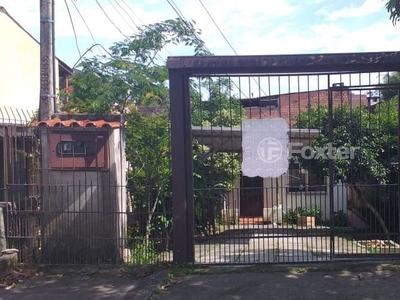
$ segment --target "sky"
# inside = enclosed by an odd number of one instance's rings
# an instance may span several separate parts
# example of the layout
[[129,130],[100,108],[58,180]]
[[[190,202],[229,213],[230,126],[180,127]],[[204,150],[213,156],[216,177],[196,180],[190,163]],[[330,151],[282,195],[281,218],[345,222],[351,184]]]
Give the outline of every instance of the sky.
[[[82,54],[96,42],[107,48],[135,32],[136,27],[178,17],[174,7],[188,20],[194,20],[197,26],[202,32],[201,36],[209,50],[216,55],[251,55],[355,52],[392,51],[400,50],[400,25],[394,26],[389,19],[389,15],[384,6],[385,0],[268,0],[262,1],[254,0],[92,0],[56,0],[55,30],[56,40],[56,56],[73,67]],[[0,0],[0,5],[30,33],[39,40],[40,21],[39,12],[39,0]],[[193,50],[186,47],[169,47],[162,54],[164,61],[168,56],[191,55]],[[86,56],[104,54],[98,46],[88,52]],[[76,33],[76,41],[67,7],[68,6]]]

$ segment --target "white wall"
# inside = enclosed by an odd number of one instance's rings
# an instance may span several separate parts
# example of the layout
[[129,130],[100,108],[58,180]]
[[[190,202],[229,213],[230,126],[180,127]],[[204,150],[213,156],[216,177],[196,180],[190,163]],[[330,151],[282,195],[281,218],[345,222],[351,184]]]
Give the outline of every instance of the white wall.
[[[330,204],[329,188],[327,187],[327,192],[300,192],[292,193],[287,191],[288,175],[284,175],[277,179],[273,178],[265,178],[263,182],[264,186],[264,219],[269,215],[274,207],[278,205],[278,199],[284,213],[291,209],[295,209],[299,207],[304,208],[314,208],[318,206],[321,208],[323,220],[329,220],[330,213],[331,209]],[[334,213],[341,210],[345,213],[347,213],[347,187],[341,183],[334,185],[333,203]],[[226,195],[227,200],[227,205],[226,209],[233,210],[240,210],[240,180],[235,181],[235,189]]]
[[[295,209],[299,207],[311,209],[317,206],[321,208],[323,220],[329,220],[330,215],[331,211],[329,189],[329,182],[327,182],[326,192],[319,191],[305,192],[289,192],[284,188],[280,189],[282,192],[282,208],[283,212],[287,212],[290,209]],[[334,185],[333,196],[333,207],[335,212],[342,210],[347,214],[347,190],[344,184],[342,183]],[[285,173],[282,178],[283,186],[287,186],[288,177]]]
[[[8,107],[33,111],[39,109],[40,83],[40,47],[39,43],[20,27],[4,12],[0,11],[0,98],[0,107]],[[56,62],[56,74],[58,74],[58,62]],[[58,88],[58,75],[55,82]]]

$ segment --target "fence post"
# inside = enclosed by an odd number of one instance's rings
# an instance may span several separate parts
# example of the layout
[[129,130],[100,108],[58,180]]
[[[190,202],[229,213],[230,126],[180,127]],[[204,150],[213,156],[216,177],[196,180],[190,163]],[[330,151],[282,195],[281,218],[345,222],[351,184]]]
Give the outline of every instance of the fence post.
[[190,263],[194,263],[194,199],[193,176],[193,165],[191,129],[191,116],[189,92],[189,83],[188,76],[178,71],[173,70],[169,70],[171,108],[170,112],[171,130],[172,168],[173,215],[173,262],[179,264]]

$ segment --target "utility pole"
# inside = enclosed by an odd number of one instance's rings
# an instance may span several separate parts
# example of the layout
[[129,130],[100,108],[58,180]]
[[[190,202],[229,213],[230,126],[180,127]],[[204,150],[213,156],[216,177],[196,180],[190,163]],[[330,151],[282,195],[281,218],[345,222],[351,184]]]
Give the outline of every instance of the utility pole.
[[55,76],[54,69],[54,0],[40,0],[40,91],[39,114],[39,120],[43,121],[50,120],[51,116],[54,112],[55,98],[55,93],[54,80]]

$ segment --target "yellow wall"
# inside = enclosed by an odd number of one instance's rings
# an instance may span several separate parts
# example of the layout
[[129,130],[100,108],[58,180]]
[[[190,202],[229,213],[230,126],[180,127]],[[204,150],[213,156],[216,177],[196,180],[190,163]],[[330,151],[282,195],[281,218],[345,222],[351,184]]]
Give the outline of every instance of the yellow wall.
[[[35,40],[12,20],[9,16],[0,10],[0,109],[4,108],[21,109],[32,111],[39,109],[40,81],[40,44]],[[58,65],[56,62],[56,74],[58,74]],[[58,87],[58,77],[56,83]],[[0,119],[2,118],[0,113]]]

